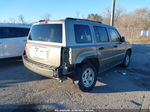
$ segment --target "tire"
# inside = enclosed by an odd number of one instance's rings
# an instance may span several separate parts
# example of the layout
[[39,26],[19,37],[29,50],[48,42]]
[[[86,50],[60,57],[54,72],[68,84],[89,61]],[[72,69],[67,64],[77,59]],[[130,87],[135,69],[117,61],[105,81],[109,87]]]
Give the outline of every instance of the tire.
[[124,59],[122,64],[121,65],[121,66],[126,68],[127,67],[129,66],[130,62],[130,58],[131,56],[129,51],[127,51],[127,52]]
[[92,90],[95,86],[97,79],[97,71],[93,65],[88,63],[89,64],[82,64],[79,68],[78,66],[74,75],[78,78],[75,79],[77,79],[77,83],[75,83],[78,88],[82,91],[84,92],[88,92]]

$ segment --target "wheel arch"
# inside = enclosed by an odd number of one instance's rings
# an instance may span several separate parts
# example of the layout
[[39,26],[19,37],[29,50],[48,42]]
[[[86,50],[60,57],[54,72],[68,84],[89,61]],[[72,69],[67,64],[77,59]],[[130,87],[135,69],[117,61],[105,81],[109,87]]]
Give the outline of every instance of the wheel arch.
[[85,59],[80,62],[82,63],[79,63],[76,65],[80,67],[84,64],[89,63],[93,65],[97,72],[99,72],[100,64],[98,58],[99,57],[87,57],[89,58],[85,58]]
[[132,49],[130,48],[126,50],[128,51],[126,52],[129,52],[130,56],[132,55]]

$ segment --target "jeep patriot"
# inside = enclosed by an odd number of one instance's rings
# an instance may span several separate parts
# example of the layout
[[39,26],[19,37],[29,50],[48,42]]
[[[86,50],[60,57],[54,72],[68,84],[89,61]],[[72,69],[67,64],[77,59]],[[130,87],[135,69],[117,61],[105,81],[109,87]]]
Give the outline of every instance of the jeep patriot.
[[41,21],[37,23],[33,24],[28,37],[23,58],[24,65],[29,69],[34,72],[43,75],[47,77],[54,78],[63,79],[68,77],[72,79],[74,83],[78,86],[81,91],[87,92],[93,89],[96,83],[97,78],[98,74],[111,68],[115,66],[120,65],[123,67],[128,67],[130,63],[131,51],[132,53],[131,45],[125,41],[125,38],[121,36],[115,27],[103,24],[99,22],[82,19],[66,18],[65,20],[53,21]]

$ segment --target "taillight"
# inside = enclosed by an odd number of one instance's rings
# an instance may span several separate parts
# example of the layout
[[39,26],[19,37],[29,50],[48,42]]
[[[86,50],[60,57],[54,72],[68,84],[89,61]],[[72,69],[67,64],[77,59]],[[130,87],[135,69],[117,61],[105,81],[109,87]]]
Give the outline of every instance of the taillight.
[[44,22],[39,22],[39,24],[48,24],[48,21],[42,21]]
[[26,45],[27,43],[25,41],[25,45],[23,55],[26,55]]
[[26,43],[25,41],[25,49],[26,47],[27,41]]
[[63,57],[62,55],[63,60],[62,58],[63,63],[69,64],[69,49],[70,48],[64,47],[63,46],[62,51]]
[[23,56],[26,56],[26,51],[24,49]]

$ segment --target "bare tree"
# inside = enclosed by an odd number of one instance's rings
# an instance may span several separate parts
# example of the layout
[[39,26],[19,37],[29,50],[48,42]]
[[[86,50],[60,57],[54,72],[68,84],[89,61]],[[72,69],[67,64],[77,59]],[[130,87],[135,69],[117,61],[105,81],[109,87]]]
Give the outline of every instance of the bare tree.
[[135,24],[134,25],[138,26],[136,27],[141,27],[145,29],[148,29],[150,26],[150,9],[146,8],[140,8],[142,9],[138,9],[133,12],[132,17],[133,15],[135,19],[134,20]]
[[89,14],[87,18],[88,19],[90,20],[102,22],[103,19],[101,15],[97,14],[92,14],[94,13],[90,14]]
[[8,23],[16,23],[16,19],[14,18],[9,18],[8,21]]
[[122,16],[126,14],[126,10],[123,8],[119,6],[118,6],[117,10],[115,12],[115,22],[116,22],[120,19],[121,19]]
[[18,18],[19,22],[23,24],[25,24],[26,23],[23,15],[19,15]]
[[142,9],[138,9],[130,13],[123,15],[121,19],[122,22],[120,22],[120,26],[123,27],[125,27],[128,28],[126,27],[130,28],[128,27],[133,28],[141,28],[146,29],[150,28],[150,9],[146,8],[140,8]]
[[104,14],[103,17],[103,23],[108,24],[110,24],[111,15],[111,11],[108,7],[103,13]]
[[[126,10],[123,8],[119,6],[116,8],[115,15],[115,26],[121,25],[120,24],[122,16],[124,16],[126,14]],[[103,23],[108,24],[110,24],[111,15],[111,11],[110,8],[107,8],[104,12],[104,18]]]
[[78,10],[76,13],[76,17],[79,18],[80,16],[80,12]]
[[47,13],[48,14],[43,14],[45,15],[41,16],[42,20],[44,20],[49,21],[51,17],[51,14]]

